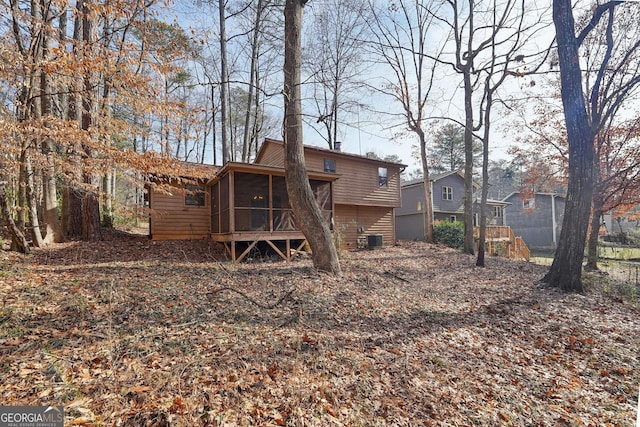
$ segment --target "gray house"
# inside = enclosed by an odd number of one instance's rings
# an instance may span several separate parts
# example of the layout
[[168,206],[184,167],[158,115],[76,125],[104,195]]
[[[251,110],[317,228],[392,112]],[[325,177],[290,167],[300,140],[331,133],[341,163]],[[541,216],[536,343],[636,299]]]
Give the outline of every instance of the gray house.
[[508,207],[505,211],[505,220],[516,235],[521,236],[528,247],[542,249],[555,249],[559,238],[564,214],[566,197],[555,193],[546,193],[538,192],[527,196],[519,192],[513,192],[503,200],[509,203]]
[[[422,178],[410,181],[401,184],[402,206],[396,209],[395,219],[396,223],[396,237],[400,240],[414,240],[425,239],[425,198]],[[431,175],[432,204],[433,208],[433,219],[437,221],[462,221],[464,208],[464,175],[460,170]],[[490,210],[487,214],[487,225],[506,225],[504,221],[504,209],[509,203],[502,201],[488,200],[488,206]],[[479,223],[479,202],[474,202],[474,224]],[[479,186],[475,185],[473,190],[477,190]]]

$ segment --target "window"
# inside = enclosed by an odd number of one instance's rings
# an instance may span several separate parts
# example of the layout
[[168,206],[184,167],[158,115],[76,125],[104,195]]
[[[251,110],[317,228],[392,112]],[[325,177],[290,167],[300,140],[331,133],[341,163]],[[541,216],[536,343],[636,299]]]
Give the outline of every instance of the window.
[[442,189],[442,199],[445,200],[453,200],[453,188],[451,187],[443,186]]
[[496,218],[501,218],[502,216],[502,207],[500,206],[494,206],[493,211],[493,216]]
[[383,167],[379,167],[378,170],[378,186],[381,187],[387,187],[388,185],[387,168]]
[[336,173],[336,163],[335,159],[324,159],[324,172],[331,173]]
[[523,209],[531,210],[535,208],[535,199],[533,198],[529,198],[531,199],[523,199]]
[[455,223],[457,219],[456,215],[452,215],[449,217],[449,221],[453,223],[454,221]]
[[204,186],[198,185],[186,185],[185,201],[185,205],[190,206],[205,206],[205,197]]

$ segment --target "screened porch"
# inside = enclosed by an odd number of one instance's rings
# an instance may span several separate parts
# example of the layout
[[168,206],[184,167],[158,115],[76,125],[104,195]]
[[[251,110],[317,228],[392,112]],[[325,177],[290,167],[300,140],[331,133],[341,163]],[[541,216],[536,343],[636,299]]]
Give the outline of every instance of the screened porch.
[[[308,246],[305,237],[298,228],[289,202],[284,175],[284,169],[260,165],[239,163],[228,163],[207,186],[211,197],[211,238],[224,244],[230,258],[235,261],[240,261],[246,257],[260,245],[266,247],[287,261],[294,255]],[[333,216],[332,183],[338,176],[334,174],[318,172],[309,172],[309,180],[317,202],[326,221],[331,225]]]

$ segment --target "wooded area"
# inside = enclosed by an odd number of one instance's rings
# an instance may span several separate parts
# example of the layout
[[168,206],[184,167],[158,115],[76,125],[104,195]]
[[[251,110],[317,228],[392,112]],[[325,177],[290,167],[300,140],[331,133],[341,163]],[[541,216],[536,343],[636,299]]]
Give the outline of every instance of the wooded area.
[[[4,405],[64,404],[69,425],[416,425],[631,425],[638,400],[640,327],[637,286],[597,271],[599,236],[603,214],[622,215],[640,204],[640,121],[637,110],[640,79],[640,5],[631,1],[552,0],[546,3],[505,0],[214,1],[100,0],[0,0],[0,214],[2,218],[0,273],[0,384]],[[310,132],[335,152],[345,143],[383,137],[384,148],[413,144],[419,171],[406,171],[423,179],[425,201],[432,200],[430,170],[454,166],[464,171],[464,253],[425,243],[404,243],[381,250],[338,252],[336,227],[321,210],[311,188],[303,151]],[[188,216],[186,199],[193,184],[208,183],[211,168],[189,167],[185,161],[229,167],[253,161],[266,138],[283,138],[286,191],[294,219],[285,227],[302,231],[312,250],[312,259],[293,257],[288,239],[282,264],[243,251],[247,264],[230,264],[211,236],[211,222],[238,232],[251,228],[251,214],[223,221],[224,210],[199,210],[197,220],[167,236],[203,238],[158,242],[113,228],[153,217],[144,193],[152,181],[155,194],[180,189],[179,218]],[[551,267],[485,257],[486,205],[493,183],[508,176],[521,194],[566,192],[566,209]],[[380,188],[399,190],[399,171],[407,160],[393,153],[372,168],[370,199],[393,198],[382,213],[348,198],[361,169],[351,168],[330,199],[356,236],[362,223],[382,215],[378,230],[394,230],[393,211],[398,198]],[[461,144],[460,159],[441,160],[440,139]],[[502,138],[512,144],[509,161],[490,162]],[[432,204],[427,204],[423,219],[426,240],[432,239]],[[474,238],[472,204],[480,199],[478,242]],[[276,229],[272,202],[266,208],[269,231]],[[591,271],[582,272],[586,247]]]
[[[589,227],[589,268],[597,268],[598,230],[602,215],[614,209],[619,213],[639,202],[638,120],[633,108],[640,79],[638,7],[631,2],[605,2],[594,8],[588,0],[573,4],[555,0],[552,6],[506,0],[498,2],[437,1],[411,2],[358,1],[346,7],[338,0],[307,8],[308,34],[302,30],[303,16],[299,13],[300,31],[284,33],[285,3],[267,0],[256,2],[159,2],[79,0],[75,2],[47,0],[33,1],[12,0],[0,2],[3,65],[0,75],[2,110],[0,133],[7,148],[1,157],[0,200],[14,249],[23,251],[68,239],[100,240],[103,225],[145,215],[143,187],[148,176],[169,173],[184,177],[174,160],[219,163],[253,160],[264,137],[283,133],[278,119],[296,120],[297,136],[284,139],[304,143],[303,129],[320,136],[332,150],[342,138],[358,136],[399,128],[388,140],[415,139],[426,200],[430,200],[429,169],[439,167],[437,151],[430,149],[441,125],[457,128],[463,136],[465,181],[465,252],[480,248],[476,264],[484,265],[484,244],[475,245],[473,234],[473,182],[482,158],[481,199],[485,204],[494,180],[519,170],[521,192],[536,192],[552,184],[568,193],[567,220],[548,283],[579,293],[583,245]],[[505,168],[491,162],[496,130],[492,116],[498,112],[524,133],[506,132],[518,144]],[[296,61],[286,60],[281,46],[292,47],[295,35]],[[572,113],[557,121],[561,100]],[[484,240],[485,209],[480,209],[480,241]],[[559,50],[551,35],[553,28],[564,42]],[[431,215],[425,215],[428,240],[432,228]],[[294,103],[300,104],[292,116],[284,116]],[[582,111],[579,127],[572,111]],[[312,216],[298,214],[301,224]],[[305,0],[291,3],[302,10]],[[590,131],[576,131],[590,123]],[[336,32],[325,31],[329,22]]]

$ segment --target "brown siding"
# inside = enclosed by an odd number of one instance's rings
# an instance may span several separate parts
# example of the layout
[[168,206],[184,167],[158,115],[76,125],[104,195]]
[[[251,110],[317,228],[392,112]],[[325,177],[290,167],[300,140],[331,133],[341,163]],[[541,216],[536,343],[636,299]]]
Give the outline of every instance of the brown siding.
[[284,166],[284,150],[282,144],[274,143],[270,143],[269,141],[265,141],[264,146],[261,152],[261,157],[258,163],[264,165],[282,167]]
[[150,205],[151,211],[150,232],[153,239],[160,240],[165,239],[200,238],[209,236],[210,222],[210,206],[209,195],[206,196],[205,206],[191,206],[185,205],[185,196],[183,188],[175,188],[171,194],[165,194],[150,190]]
[[[393,208],[344,205],[335,205],[335,220],[334,231],[341,233],[341,246],[344,248],[355,248],[357,243],[358,236],[366,236],[372,234],[383,234],[383,245],[387,246],[395,244],[395,234]],[[364,227],[363,233],[358,233],[358,227]]]
[[[336,204],[351,204],[369,206],[400,207],[400,168],[373,162],[366,159],[343,157],[338,154],[315,152],[307,149],[305,156],[307,167],[311,170],[324,170],[324,159],[334,159],[336,163],[336,173],[341,176],[334,185],[334,199]],[[387,167],[388,185],[384,187],[378,187],[378,166]]]

